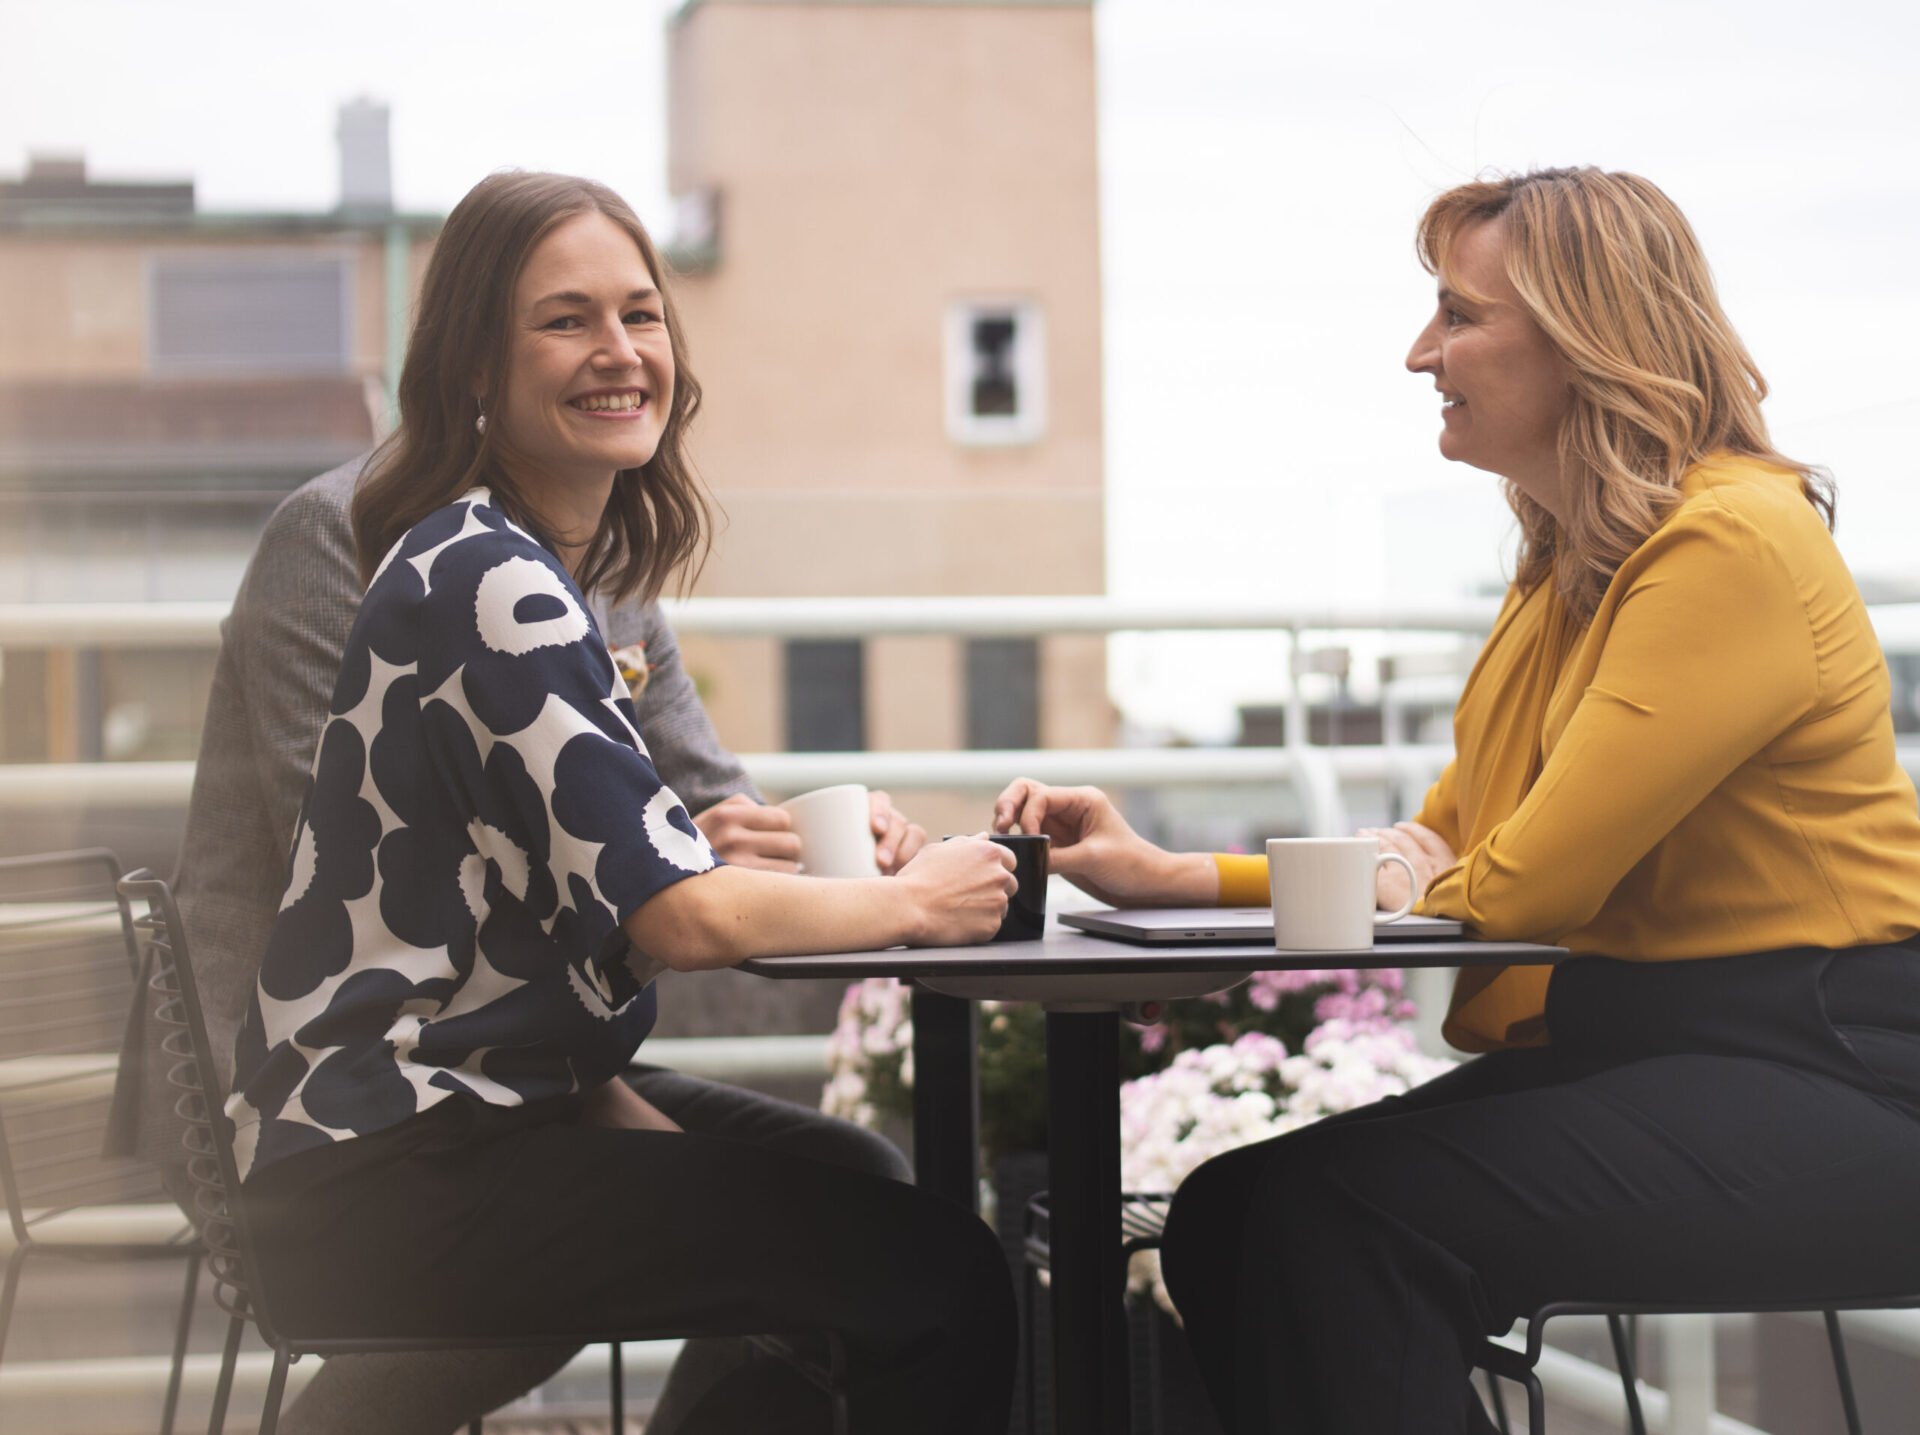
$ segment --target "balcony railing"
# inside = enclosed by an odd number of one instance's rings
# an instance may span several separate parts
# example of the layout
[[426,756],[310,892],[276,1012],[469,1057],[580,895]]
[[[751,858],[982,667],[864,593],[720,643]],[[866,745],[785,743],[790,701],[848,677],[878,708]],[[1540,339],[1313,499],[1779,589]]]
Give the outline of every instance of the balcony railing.
[[[1450,755],[1450,745],[1408,741],[1408,710],[1448,705],[1458,686],[1448,679],[1420,677],[1382,684],[1383,742],[1332,746],[1311,742],[1308,695],[1297,677],[1306,637],[1346,633],[1479,635],[1489,631],[1498,607],[1491,599],[1439,606],[1326,609],[1303,605],[1142,602],[1101,597],[703,598],[663,605],[678,633],[714,637],[833,638],[922,635],[980,638],[1135,632],[1265,632],[1283,635],[1295,660],[1283,666],[1285,740],[1274,746],[947,751],[769,752],[738,754],[763,789],[786,793],[844,781],[897,789],[996,790],[1015,775],[1034,774],[1055,782],[1136,788],[1283,783],[1295,791],[1308,834],[1333,835],[1350,830],[1346,794],[1355,784],[1386,785],[1402,811],[1410,810]],[[0,650],[208,649],[217,645],[226,604],[0,604]],[[0,812],[45,811],[104,805],[127,808],[184,806],[191,787],[190,762],[0,764]],[[1873,610],[1888,652],[1920,653],[1920,607],[1903,603]],[[1920,774],[1920,734],[1899,742],[1899,758],[1910,774]]]

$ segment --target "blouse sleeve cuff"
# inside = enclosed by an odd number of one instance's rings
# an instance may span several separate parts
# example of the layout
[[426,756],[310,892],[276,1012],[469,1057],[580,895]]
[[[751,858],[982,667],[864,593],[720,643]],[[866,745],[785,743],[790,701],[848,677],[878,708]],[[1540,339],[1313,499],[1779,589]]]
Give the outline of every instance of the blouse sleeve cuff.
[[1267,859],[1262,855],[1232,854],[1213,854],[1219,877],[1218,905],[1223,907],[1240,906],[1268,906],[1271,900]]

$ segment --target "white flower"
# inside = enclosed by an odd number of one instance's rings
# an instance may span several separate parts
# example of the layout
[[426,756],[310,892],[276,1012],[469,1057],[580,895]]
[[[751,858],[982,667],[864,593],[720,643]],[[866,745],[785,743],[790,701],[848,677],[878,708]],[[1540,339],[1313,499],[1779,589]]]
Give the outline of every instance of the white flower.
[[[1227,1151],[1284,1134],[1326,1116],[1396,1094],[1451,1067],[1453,1063],[1419,1054],[1408,1027],[1333,1019],[1306,1038],[1301,1055],[1289,1055],[1280,1040],[1264,1033],[1247,1033],[1231,1044],[1179,1052],[1166,1069],[1125,1084],[1121,1090],[1122,1186],[1126,1190],[1172,1192],[1200,1164]],[[1161,1276],[1157,1251],[1136,1254],[1129,1269],[1129,1289],[1147,1291],[1175,1316]]]

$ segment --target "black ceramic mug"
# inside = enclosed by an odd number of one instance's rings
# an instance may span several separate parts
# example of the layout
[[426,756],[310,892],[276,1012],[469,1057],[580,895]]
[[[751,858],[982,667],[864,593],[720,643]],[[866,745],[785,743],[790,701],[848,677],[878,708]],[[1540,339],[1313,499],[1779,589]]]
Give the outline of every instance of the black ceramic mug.
[[998,942],[1037,940],[1043,936],[1046,918],[1046,897],[1050,860],[1050,837],[1046,835],[1006,834],[990,836],[990,840],[1013,851],[1018,889],[1011,899],[1003,923],[991,941]]

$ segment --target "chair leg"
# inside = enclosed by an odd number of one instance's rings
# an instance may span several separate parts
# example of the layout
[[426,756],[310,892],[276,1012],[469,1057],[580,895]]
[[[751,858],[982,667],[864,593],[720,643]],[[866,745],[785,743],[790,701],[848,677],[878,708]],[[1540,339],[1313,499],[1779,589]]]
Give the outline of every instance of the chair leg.
[[29,1248],[19,1244],[9,1256],[3,1285],[0,1289],[0,1359],[4,1358],[5,1347],[19,1282]]
[[1511,1428],[1503,1390],[1498,1377],[1490,1369],[1482,1372],[1485,1379],[1494,1420],[1500,1435],[1511,1435]]
[[625,1412],[623,1350],[621,1341],[609,1342],[610,1375],[611,1435],[624,1435],[624,1416]]
[[289,1357],[284,1347],[276,1346],[274,1352],[274,1360],[257,1435],[275,1435],[278,1418],[283,1400]]
[[231,1393],[242,1333],[246,1324],[244,1315],[234,1314],[230,1319],[208,1424],[208,1435],[222,1435],[225,1416]]
[[1629,1337],[1624,1318],[1618,1314],[1608,1314],[1607,1320],[1623,1390],[1631,1435],[1648,1435],[1637,1389],[1638,1380],[1633,1348],[1635,1343]]
[[1546,1424],[1544,1391],[1536,1373],[1529,1368],[1522,1379],[1527,1396],[1529,1435],[1546,1435]]
[[178,1316],[170,1371],[159,1435],[172,1435],[176,1415],[202,1260],[202,1252],[196,1247],[188,1257],[185,1283]]
[[1033,1272],[1033,1262],[1020,1258],[1020,1355],[1027,1377],[1027,1423],[1021,1426],[1021,1435],[1041,1435],[1041,1402],[1033,1377],[1033,1357],[1040,1338],[1033,1328],[1033,1288],[1040,1282]]
[[1823,1314],[1843,1404],[1843,1409],[1848,1435],[1863,1435],[1843,1337],[1837,1313],[1828,1309]]

